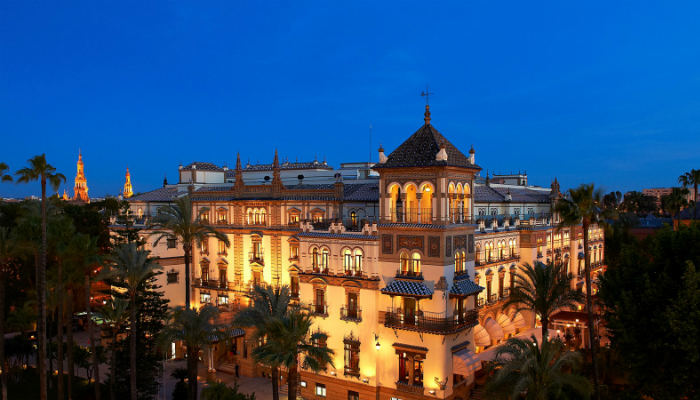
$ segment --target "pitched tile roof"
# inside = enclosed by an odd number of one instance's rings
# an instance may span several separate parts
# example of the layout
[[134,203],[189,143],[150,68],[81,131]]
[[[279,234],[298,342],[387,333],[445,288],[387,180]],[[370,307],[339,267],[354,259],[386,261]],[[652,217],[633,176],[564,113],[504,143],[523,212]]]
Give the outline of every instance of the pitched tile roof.
[[[288,162],[288,161],[280,163],[280,169],[284,170],[307,169],[318,169],[333,170],[333,167],[326,164],[327,163],[315,161],[311,162]],[[273,171],[273,164],[271,163],[269,164],[259,164],[251,165],[249,164],[244,167],[244,171]]]
[[479,185],[475,185],[474,192],[474,202],[505,202],[507,192],[510,191],[512,198],[512,202],[530,202],[549,203],[550,201],[548,193],[525,188],[505,187],[498,187]]
[[226,185],[228,186],[203,186],[199,188],[196,192],[220,192],[233,190],[235,188],[231,185]]
[[285,187],[289,190],[311,190],[334,189],[334,184],[306,184],[303,183],[292,186]]
[[312,232],[303,232],[296,235],[302,237],[312,237],[335,238],[353,239],[372,240],[378,240],[378,237],[374,236],[369,236],[361,234],[338,234],[334,233]]
[[379,197],[379,192],[378,183],[374,182],[375,183],[355,184],[344,184],[344,201],[378,201]]
[[394,280],[385,287],[381,289],[381,292],[385,294],[418,297],[431,297],[434,292],[430,289],[422,282],[399,280]]
[[697,207],[689,206],[691,207],[687,207],[681,211],[680,215],[681,219],[692,219],[693,217],[693,211],[695,211],[695,217],[696,219],[700,219],[700,208],[695,208]]
[[223,171],[223,168],[219,167],[214,164],[206,162],[194,162],[182,168],[182,170],[191,170],[195,168],[193,168],[195,165],[197,170],[214,171]]
[[173,186],[174,187],[165,187],[161,188],[148,192],[139,194],[126,199],[130,202],[139,201],[169,201],[181,196],[187,194],[187,192],[178,192],[177,187]]
[[453,295],[460,296],[466,296],[478,293],[486,289],[478,285],[469,279],[462,279],[454,281],[449,293]]
[[[375,165],[374,168],[406,167],[419,166],[455,166],[480,169],[477,165],[471,163],[465,155],[452,144],[430,124],[425,124],[391,153],[385,163]],[[440,151],[440,146],[443,142],[446,147],[447,156],[447,161],[437,161],[436,156]]]

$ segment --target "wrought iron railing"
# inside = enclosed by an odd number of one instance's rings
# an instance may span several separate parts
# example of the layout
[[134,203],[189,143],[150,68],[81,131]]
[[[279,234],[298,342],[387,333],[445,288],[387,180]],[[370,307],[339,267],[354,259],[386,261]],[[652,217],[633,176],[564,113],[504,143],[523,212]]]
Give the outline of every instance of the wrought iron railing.
[[443,313],[435,313],[418,311],[411,315],[407,314],[401,309],[390,309],[386,312],[380,312],[379,321],[387,327],[438,334],[447,334],[457,332],[471,327],[477,324],[478,320],[478,310],[473,310],[466,311],[459,316],[444,317]]
[[341,315],[340,319],[347,321],[353,321],[357,322],[362,321],[362,309],[358,307],[354,308],[350,308],[343,305],[340,310]]
[[311,311],[310,313],[315,316],[328,317],[328,307],[327,303],[319,304],[315,303],[311,305]]
[[423,280],[423,275],[422,271],[409,270],[405,270],[397,269],[395,277],[398,278],[403,278],[410,279]]

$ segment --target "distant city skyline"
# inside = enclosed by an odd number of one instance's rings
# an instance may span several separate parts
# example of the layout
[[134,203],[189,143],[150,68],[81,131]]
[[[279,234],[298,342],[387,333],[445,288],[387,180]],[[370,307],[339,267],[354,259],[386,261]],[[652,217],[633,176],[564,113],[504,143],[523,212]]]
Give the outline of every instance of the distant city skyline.
[[[160,188],[165,173],[175,183],[178,164],[202,161],[233,166],[239,150],[243,161],[270,163],[276,147],[281,157],[303,160],[323,159],[336,168],[345,162],[376,161],[380,142],[388,154],[422,124],[425,99],[419,95],[430,85],[432,124],[465,154],[473,143],[478,165],[493,173],[528,172],[530,183],[547,187],[556,176],[563,190],[592,181],[610,191],[677,186],[678,175],[700,166],[700,52],[700,29],[694,21],[700,5],[692,3],[554,3],[470,4],[370,3],[220,4],[203,7],[187,3],[123,3],[117,4],[4,2],[0,20],[0,161],[8,163],[13,174],[35,155],[46,152],[47,160],[68,178],[65,186],[72,197],[79,148],[82,153],[91,198],[119,194],[128,164],[135,193]],[[0,197],[22,197],[40,194],[38,185],[1,184]]]

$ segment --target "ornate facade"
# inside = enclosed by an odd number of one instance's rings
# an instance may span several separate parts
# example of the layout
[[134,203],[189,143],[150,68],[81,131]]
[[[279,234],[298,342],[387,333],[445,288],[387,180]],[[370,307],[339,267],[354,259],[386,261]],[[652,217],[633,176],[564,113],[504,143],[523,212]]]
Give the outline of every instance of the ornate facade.
[[[526,174],[481,178],[473,147],[466,156],[432,126],[427,106],[423,126],[386,157],[381,147],[378,164],[348,163],[335,170],[325,162],[291,163],[274,155],[272,164],[242,165],[239,154],[234,170],[199,161],[179,168],[179,182],[128,199],[140,224],[178,196],[191,195],[194,212],[204,212],[204,218],[230,238],[230,248],[212,237],[194,252],[190,289],[184,287],[181,243],[164,241],[154,248],[152,238],[146,246],[160,256],[165,269],[162,285],[173,306],[184,304],[185,289],[190,291],[194,306],[212,304],[221,308],[223,321],[248,302],[246,295],[253,284],[289,285],[294,298],[310,306],[318,327],[331,335],[325,345],[335,350],[335,367],[318,374],[301,372],[301,395],[308,399],[323,393],[327,398],[468,399],[481,366],[480,355],[508,337],[527,331],[538,323],[532,315],[500,309],[508,295],[513,276],[521,262],[562,258],[570,262],[572,271],[580,276],[580,227],[557,229],[558,221],[551,214],[551,205],[560,194],[556,181],[550,188],[528,186]],[[209,371],[231,371],[233,363],[239,365],[241,375],[256,376],[269,372],[251,359],[251,351],[257,344],[250,340],[250,332],[240,332],[230,346],[219,342],[204,354]],[[601,249],[596,259],[602,262],[602,242],[595,240],[590,243]],[[602,232],[592,227],[591,236],[602,240]]]
[[75,179],[74,191],[74,195],[73,200],[78,202],[82,202],[89,203],[90,199],[88,195],[88,188],[84,171],[84,165],[82,159],[82,155],[79,150],[79,159],[77,163],[77,173]]

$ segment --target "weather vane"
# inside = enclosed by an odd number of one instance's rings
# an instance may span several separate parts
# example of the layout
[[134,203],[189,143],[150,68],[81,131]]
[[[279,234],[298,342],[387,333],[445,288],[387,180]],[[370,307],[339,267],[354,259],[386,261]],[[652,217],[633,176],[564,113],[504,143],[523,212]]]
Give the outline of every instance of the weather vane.
[[421,93],[422,98],[423,97],[426,97],[426,105],[429,105],[429,96],[434,94],[435,93],[430,93],[428,89],[428,87],[426,84],[426,91]]

